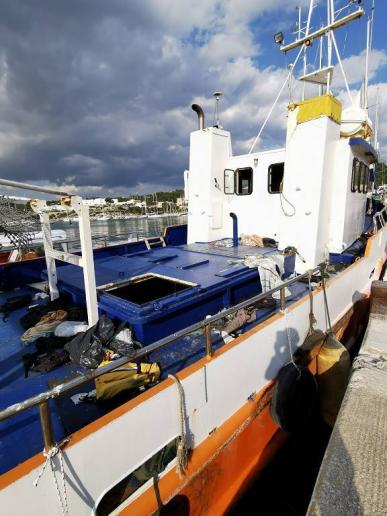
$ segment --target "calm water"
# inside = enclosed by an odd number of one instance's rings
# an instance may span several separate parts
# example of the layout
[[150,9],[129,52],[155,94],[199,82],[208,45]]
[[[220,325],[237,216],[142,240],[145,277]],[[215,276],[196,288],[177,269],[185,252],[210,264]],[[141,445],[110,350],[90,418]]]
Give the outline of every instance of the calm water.
[[[160,218],[109,220],[103,221],[98,220],[90,222],[93,237],[105,237],[109,240],[117,239],[122,240],[144,236],[158,236],[163,234],[164,227],[174,225],[187,223],[187,216],[169,216]],[[69,240],[79,240],[79,235],[78,225],[77,220],[71,223],[60,221],[52,224],[52,228],[57,229],[64,229]]]

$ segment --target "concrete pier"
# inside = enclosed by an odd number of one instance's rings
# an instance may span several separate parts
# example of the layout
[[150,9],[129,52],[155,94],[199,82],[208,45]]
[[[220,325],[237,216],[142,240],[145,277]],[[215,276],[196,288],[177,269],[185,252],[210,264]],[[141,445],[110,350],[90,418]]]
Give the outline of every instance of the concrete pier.
[[387,515],[387,281],[377,281],[372,283],[370,319],[358,357],[354,362],[351,378],[329,443],[321,467],[307,513],[308,516],[357,516],[361,515],[372,516]]

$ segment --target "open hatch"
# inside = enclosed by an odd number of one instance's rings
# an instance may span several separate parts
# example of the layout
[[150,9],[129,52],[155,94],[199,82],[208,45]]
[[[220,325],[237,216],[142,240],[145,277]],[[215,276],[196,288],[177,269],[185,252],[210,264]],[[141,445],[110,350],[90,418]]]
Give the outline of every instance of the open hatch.
[[150,302],[156,301],[167,296],[181,292],[196,286],[196,284],[180,280],[173,278],[152,273],[137,276],[113,286],[103,289],[105,292],[140,306]]

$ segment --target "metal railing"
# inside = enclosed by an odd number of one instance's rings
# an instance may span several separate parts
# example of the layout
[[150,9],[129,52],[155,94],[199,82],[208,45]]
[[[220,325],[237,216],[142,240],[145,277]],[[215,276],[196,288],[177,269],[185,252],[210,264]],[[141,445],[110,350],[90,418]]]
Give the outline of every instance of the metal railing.
[[[373,215],[373,219],[374,231],[375,233],[380,229],[386,224],[387,218],[386,207],[383,208],[383,209]],[[380,226],[379,228],[378,226],[378,222]]]
[[[106,235],[93,235],[92,240],[93,244],[102,244],[102,247],[107,247],[121,243],[129,243],[133,241],[140,241],[147,237],[150,238],[149,234],[137,231],[135,232],[129,232],[113,233]],[[72,239],[67,239],[60,241],[54,243],[57,245],[62,245],[66,251],[71,249],[75,250],[78,249],[80,242],[80,238],[76,238]]]
[[39,411],[44,445],[47,451],[54,443],[50,413],[48,402],[49,400],[58,398],[100,376],[121,367],[130,360],[134,361],[142,358],[193,332],[203,331],[206,357],[210,358],[213,353],[211,328],[213,324],[227,316],[231,315],[239,310],[250,306],[280,291],[280,308],[283,312],[286,307],[285,289],[295,283],[321,271],[320,266],[301,275],[300,275],[283,282],[269,291],[257,295],[229,308],[189,326],[138,350],[130,356],[122,357],[104,366],[92,371],[87,371],[83,374],[51,389],[8,407],[0,411],[0,421],[3,421],[34,407],[39,406]]

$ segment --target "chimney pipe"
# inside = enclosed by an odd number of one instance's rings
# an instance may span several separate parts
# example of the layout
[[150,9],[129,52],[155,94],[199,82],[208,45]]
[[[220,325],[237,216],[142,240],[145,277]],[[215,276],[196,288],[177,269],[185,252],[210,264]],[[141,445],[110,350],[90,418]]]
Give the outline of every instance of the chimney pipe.
[[204,122],[205,118],[203,109],[197,104],[194,104],[190,107],[192,107],[192,110],[196,112],[198,117],[199,130],[203,130],[204,128]]

